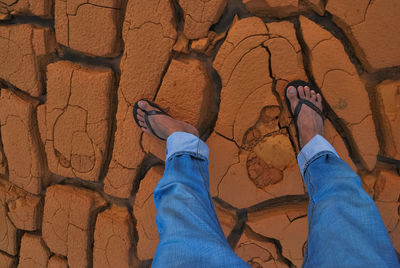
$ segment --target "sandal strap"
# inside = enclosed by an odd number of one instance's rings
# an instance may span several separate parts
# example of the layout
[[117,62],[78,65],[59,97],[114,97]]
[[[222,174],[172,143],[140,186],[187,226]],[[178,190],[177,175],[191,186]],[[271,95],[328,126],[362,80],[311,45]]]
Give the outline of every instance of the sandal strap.
[[[158,115],[168,115],[166,112],[161,109],[160,110],[160,111],[153,110],[151,111],[146,111],[142,109],[138,108],[144,112],[144,117],[146,124],[148,128],[153,134],[154,135],[158,138],[162,140],[166,140],[165,139],[159,136],[154,130],[148,118],[149,116]],[[159,108],[160,107],[155,107],[151,102],[147,101],[149,105],[155,108]]]
[[[147,112],[145,112],[144,118],[148,129],[158,138],[162,140],[166,140],[163,138],[162,138],[158,135],[157,134],[152,127],[151,123],[149,121],[148,116],[149,118],[149,113]],[[150,116],[155,114],[153,113],[151,113]],[[156,114],[164,114],[159,112],[159,113]],[[154,111],[149,111],[152,112]]]
[[150,111],[145,111],[141,109],[147,116],[158,115],[168,115],[166,112],[162,111],[158,111],[154,110]]
[[320,109],[311,102],[305,99],[299,99],[299,101],[296,107],[295,108],[293,115],[295,121],[297,124],[297,118],[299,114],[303,104],[307,105],[308,106],[313,109],[316,113],[320,115],[322,119],[324,119],[324,115]]

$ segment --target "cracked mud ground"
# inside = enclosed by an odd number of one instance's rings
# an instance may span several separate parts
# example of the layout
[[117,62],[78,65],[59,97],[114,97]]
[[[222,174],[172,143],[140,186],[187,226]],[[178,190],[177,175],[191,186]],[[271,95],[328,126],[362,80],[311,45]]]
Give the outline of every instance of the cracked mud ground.
[[289,81],[300,79],[310,81],[324,99],[325,121],[325,136],[334,146],[340,155],[361,177],[364,188],[376,202],[396,250],[400,255],[400,171],[394,160],[400,160],[400,32],[398,25],[400,8],[399,0],[284,0],[36,0],[0,0],[0,267],[150,267],[158,241],[152,193],[164,170],[165,143],[142,133],[132,120],[133,103],[142,98],[154,100],[175,117],[195,125],[210,148],[210,190],[223,231],[235,252],[253,267],[301,267],[307,244],[307,192],[296,163],[297,145],[295,129],[284,101],[284,88]]

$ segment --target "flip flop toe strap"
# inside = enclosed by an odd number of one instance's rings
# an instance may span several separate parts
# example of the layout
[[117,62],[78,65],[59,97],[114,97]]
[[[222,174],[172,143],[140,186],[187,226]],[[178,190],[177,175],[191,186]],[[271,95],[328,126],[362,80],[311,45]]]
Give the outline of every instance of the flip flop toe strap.
[[308,106],[313,109],[316,113],[320,115],[322,119],[324,119],[324,115],[320,109],[311,102],[305,99],[299,99],[299,101],[296,107],[295,106],[294,114],[294,118],[295,122],[297,122],[297,118],[300,112],[302,105],[304,104]]
[[144,118],[147,126],[150,131],[158,138],[164,140],[166,140],[158,135],[157,134],[152,127],[150,122],[149,121],[148,117],[150,116],[157,115],[166,115],[168,114],[163,111],[157,111],[153,110],[151,111],[147,111],[141,110],[145,112]]

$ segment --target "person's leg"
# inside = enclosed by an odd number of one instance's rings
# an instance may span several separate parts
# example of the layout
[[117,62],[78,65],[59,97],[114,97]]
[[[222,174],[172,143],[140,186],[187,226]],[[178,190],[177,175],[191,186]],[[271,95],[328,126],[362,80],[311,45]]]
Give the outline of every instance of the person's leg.
[[[145,101],[139,101],[136,115],[138,123],[144,132],[151,134],[155,133],[161,138],[167,140],[166,164],[164,174],[154,191],[154,199],[157,212],[156,220],[160,241],[153,259],[152,267],[165,267],[249,267],[246,263],[237,256],[230,247],[221,229],[209,191],[208,158],[208,146],[198,138],[198,132],[194,127],[183,122],[174,119],[167,115],[158,114],[146,117],[146,112],[159,110]],[[151,123],[151,128],[146,124]]]
[[199,138],[187,133],[178,132],[171,135],[167,141],[167,157],[165,171],[154,192],[154,198],[157,211],[157,224],[160,240],[153,262],[153,267],[249,267],[246,263],[237,256],[230,247],[221,229],[209,191],[208,162],[208,148]]
[[[307,187],[310,198],[308,214],[309,226],[308,247],[303,267],[399,267],[396,254],[375,203],[363,189],[360,178],[344,161],[340,159],[333,147],[323,138],[323,123],[318,114],[304,104],[297,120],[300,139],[300,145],[302,149],[298,156],[298,160],[302,175]],[[298,87],[298,89],[288,88],[288,95],[293,111],[298,102],[297,91],[300,97],[310,100],[322,110],[321,98],[307,88]]]
[[[367,193],[363,190],[360,178],[347,163],[340,159],[330,144],[320,136],[315,136],[302,150],[298,157],[302,167],[304,180],[305,180],[310,198],[308,213],[309,225],[309,231],[307,255],[303,267],[399,267],[397,257],[382,219],[374,202]],[[321,151],[314,151],[317,146]]]

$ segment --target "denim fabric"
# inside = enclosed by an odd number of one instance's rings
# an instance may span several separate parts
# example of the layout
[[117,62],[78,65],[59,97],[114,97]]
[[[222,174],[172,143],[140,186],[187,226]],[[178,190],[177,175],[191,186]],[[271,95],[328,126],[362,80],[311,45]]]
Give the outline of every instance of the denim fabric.
[[187,152],[192,153],[199,154],[201,158],[208,159],[209,151],[207,145],[194,135],[188,133],[182,132],[176,132],[168,137],[167,142],[166,155],[166,159],[170,158],[173,154]]
[[374,202],[367,193],[363,190],[360,178],[349,165],[332,152],[323,151],[315,154],[308,162],[303,178],[307,186],[310,198],[308,213],[309,225],[308,248],[303,267],[367,267],[372,268],[399,267],[396,254],[382,219]]
[[311,162],[310,160],[314,157],[314,155],[318,154],[322,152],[331,152],[334,154],[338,157],[339,157],[336,151],[333,147],[326,139],[321,136],[317,134],[314,138],[313,138],[304,146],[300,152],[297,157],[298,164],[302,175],[304,178],[304,172],[307,167]]
[[[319,136],[306,145],[298,157],[300,167],[310,195],[308,248],[303,267],[399,267],[395,252],[374,202],[362,189],[360,178],[344,161],[339,158],[333,148],[326,140]],[[250,267],[234,253],[227,242],[218,221],[213,203],[209,193],[208,156],[208,148],[199,138],[187,133],[175,133],[167,139],[167,157],[165,171],[154,192],[154,198],[157,211],[157,224],[160,240],[153,262],[153,267]]]
[[[152,264],[154,268],[161,267],[165,268],[176,267],[250,267],[237,256],[230,247],[224,235],[217,218],[213,202],[209,193],[208,163],[206,145],[198,138],[190,134],[183,135],[175,133],[167,139],[168,151],[164,175],[154,190],[154,199],[157,212],[156,220],[160,241]],[[182,146],[182,151],[177,150],[177,146]]]

